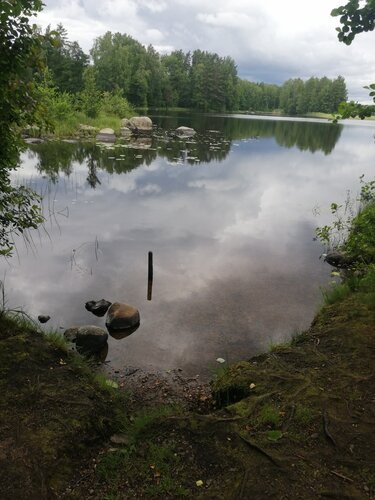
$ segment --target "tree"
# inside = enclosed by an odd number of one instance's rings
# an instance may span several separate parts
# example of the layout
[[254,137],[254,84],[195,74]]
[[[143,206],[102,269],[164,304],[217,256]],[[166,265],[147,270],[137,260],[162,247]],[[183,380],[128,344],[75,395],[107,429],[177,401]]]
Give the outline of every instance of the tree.
[[34,228],[43,220],[39,210],[36,194],[23,186],[16,188],[11,185],[10,176],[10,171],[18,166],[20,146],[20,133],[21,127],[34,122],[38,104],[35,98],[36,90],[34,79],[34,73],[42,69],[41,49],[42,37],[38,34],[35,27],[30,24],[30,17],[42,9],[42,4],[41,0],[14,0],[0,2],[0,164],[0,255],[10,255],[13,248],[13,234],[19,234],[30,228]]
[[[47,28],[45,41],[43,45],[46,63],[52,74],[54,82],[61,92],[65,92],[76,93],[82,90],[84,85],[83,78],[83,73],[88,64],[89,57],[84,53],[79,45],[76,41],[70,42],[67,38],[67,31],[60,23],[55,30],[51,31],[50,27]],[[53,43],[51,43],[50,34],[54,34]]]

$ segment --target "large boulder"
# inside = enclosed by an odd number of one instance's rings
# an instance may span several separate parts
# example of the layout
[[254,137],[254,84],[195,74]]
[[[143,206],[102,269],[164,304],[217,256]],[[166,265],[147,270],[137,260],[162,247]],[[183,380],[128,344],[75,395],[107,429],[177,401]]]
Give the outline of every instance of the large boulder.
[[196,133],[196,131],[192,128],[183,126],[179,126],[175,131],[176,136],[183,138],[191,137],[195,135]]
[[100,130],[96,137],[96,140],[102,142],[115,142],[116,138],[116,136],[114,130],[110,128],[105,128]]
[[85,308],[92,313],[97,316],[100,317],[104,316],[111,304],[112,303],[104,299],[100,299],[102,300],[96,301],[92,300],[85,303]]
[[123,126],[122,126],[120,130],[120,133],[121,137],[125,138],[129,138],[132,134],[132,132],[129,127]]
[[152,121],[149,117],[145,116],[140,116],[138,117],[133,117],[130,119],[123,119],[121,122],[121,126],[122,128],[126,127],[130,129],[133,134],[147,134],[152,132]]
[[106,318],[106,325],[109,331],[116,331],[121,330],[121,331],[134,328],[138,326],[140,322],[140,315],[138,309],[130,305],[124,303],[114,302],[108,310]]
[[331,252],[326,255],[324,260],[330,265],[337,268],[342,269],[347,269],[351,267],[352,267],[355,262],[355,258],[345,253],[336,251],[332,251],[334,252]]
[[85,326],[74,327],[67,329],[64,333],[65,338],[71,342],[75,343],[78,350],[84,352],[90,352],[94,353],[102,349],[105,345],[107,341],[108,337],[107,331],[103,328],[92,325],[83,325]]

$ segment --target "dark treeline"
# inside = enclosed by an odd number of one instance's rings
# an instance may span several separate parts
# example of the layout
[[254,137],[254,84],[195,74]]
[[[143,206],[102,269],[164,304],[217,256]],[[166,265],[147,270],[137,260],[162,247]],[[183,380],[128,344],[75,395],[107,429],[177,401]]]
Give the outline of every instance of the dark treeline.
[[[59,25],[55,31],[56,43],[45,43],[45,59],[56,87],[62,92],[73,94],[84,91],[90,72],[91,84],[94,80],[97,93],[105,92],[126,98],[129,103],[137,107],[179,107],[195,109],[203,111],[270,111],[278,109],[288,114],[303,114],[309,112],[336,112],[341,101],[346,101],[347,93],[344,78],[340,76],[333,80],[326,77],[320,78],[313,77],[306,81],[299,79],[290,79],[280,86],[274,84],[256,83],[240,79],[237,74],[236,62],[231,58],[200,50],[186,53],[179,49],[167,55],[160,55],[151,45],[146,47],[128,35],[108,32],[96,39],[90,52],[92,65],[89,65],[89,56],[85,54],[76,42],[70,42],[63,26]],[[92,87],[88,93],[93,96]],[[52,31],[47,29],[48,35]]]

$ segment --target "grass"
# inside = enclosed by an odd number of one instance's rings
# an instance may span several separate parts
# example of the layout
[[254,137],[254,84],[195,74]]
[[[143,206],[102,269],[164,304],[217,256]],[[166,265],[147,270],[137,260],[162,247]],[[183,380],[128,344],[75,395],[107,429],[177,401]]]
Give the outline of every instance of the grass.
[[[154,443],[150,441],[142,442],[142,453],[134,446],[124,448],[108,453],[102,458],[97,471],[99,478],[107,483],[110,489],[109,493],[107,498],[118,498],[123,491],[121,487],[124,474],[131,479],[128,482],[128,491],[134,488],[141,486],[144,495],[148,498],[184,497],[188,495],[188,490],[181,485],[181,473],[177,479],[174,470],[183,471],[183,465],[179,456],[172,444]],[[132,484],[132,476],[133,472],[136,477],[139,484]]]
[[[137,489],[141,485],[143,493],[150,498],[183,497],[188,495],[188,490],[182,486],[184,465],[178,453],[176,444],[172,440],[155,442],[155,429],[168,417],[181,412],[180,408],[176,406],[160,406],[162,407],[151,408],[139,413],[132,418],[132,422],[127,424],[123,431],[129,438],[129,445],[120,449],[106,453],[100,462],[97,471],[98,477],[108,485],[110,489],[108,498],[119,498],[122,492],[121,486],[126,474],[128,489]],[[179,471],[178,480],[175,474],[175,470]],[[136,477],[136,483],[133,484],[132,477]]]
[[262,408],[260,412],[257,420],[259,425],[269,425],[275,428],[279,427],[281,423],[281,420],[280,411],[276,406],[269,404],[267,404]]
[[314,414],[310,408],[302,404],[297,404],[295,410],[294,416],[294,420],[300,425],[307,425],[312,422],[314,418]]
[[332,283],[330,287],[326,288],[322,288],[321,291],[323,299],[325,305],[331,305],[343,300],[344,299],[349,296],[352,292],[348,284],[346,283]]
[[136,441],[141,435],[146,434],[149,429],[157,422],[166,418],[173,415],[180,414],[182,410],[178,405],[169,405],[165,406],[158,406],[153,408],[149,408],[139,413],[133,418],[133,422],[129,430],[129,432],[133,441]]
[[62,333],[51,331],[47,331],[49,332],[44,332],[44,336],[47,342],[56,348],[61,350],[65,353],[69,351],[69,343]]
[[62,120],[56,121],[54,126],[53,135],[57,138],[72,137],[76,135],[80,124],[83,124],[93,126],[99,130],[103,128],[112,128],[116,134],[120,134],[121,122],[120,117],[100,112],[97,118],[90,118],[81,112],[73,112],[63,118]]

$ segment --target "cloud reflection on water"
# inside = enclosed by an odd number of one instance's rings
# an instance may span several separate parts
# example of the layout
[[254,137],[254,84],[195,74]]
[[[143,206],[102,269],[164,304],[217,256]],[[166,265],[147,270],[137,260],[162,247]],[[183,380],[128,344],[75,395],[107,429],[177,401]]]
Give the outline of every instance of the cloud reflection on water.
[[[65,327],[83,323],[103,325],[104,319],[95,317],[84,309],[85,302],[94,299],[125,301],[138,307],[141,313],[141,325],[138,331],[124,340],[109,339],[109,359],[115,368],[131,365],[165,368],[181,367],[193,373],[207,374],[207,369],[219,355],[231,361],[249,356],[275,342],[286,338],[296,330],[308,326],[319,302],[319,286],[328,280],[328,269],[318,258],[321,250],[319,244],[312,242],[314,227],[331,219],[326,211],[317,219],[312,212],[318,204],[324,210],[334,201],[342,200],[347,188],[357,188],[359,174],[371,175],[375,151],[370,139],[373,129],[345,127],[332,154],[304,152],[296,148],[280,148],[272,137],[251,141],[240,141],[223,160],[199,165],[168,165],[168,159],[158,157],[150,163],[124,173],[109,173],[99,167],[96,173],[101,183],[93,190],[87,183],[87,169],[84,157],[74,163],[69,176],[62,174],[51,192],[56,197],[55,210],[69,207],[69,218],[59,217],[59,229],[53,223],[48,229],[51,240],[41,233],[42,244],[37,244],[37,256],[18,245],[20,260],[13,259],[7,269],[6,288],[11,306],[22,306],[32,314],[49,313],[55,325]],[[33,184],[41,189],[49,182],[34,170],[39,158],[23,155],[24,167],[17,175],[28,175]],[[153,301],[147,301],[147,251],[154,253],[154,274]]]

